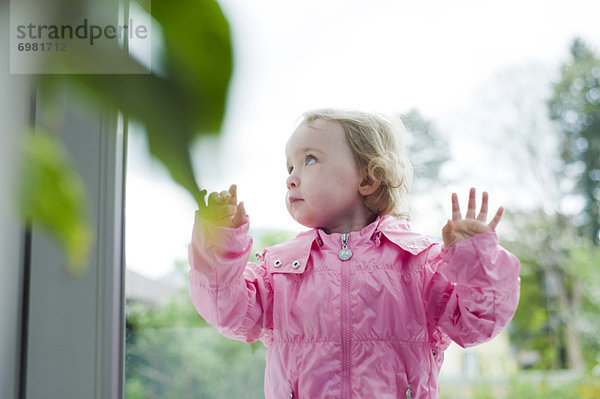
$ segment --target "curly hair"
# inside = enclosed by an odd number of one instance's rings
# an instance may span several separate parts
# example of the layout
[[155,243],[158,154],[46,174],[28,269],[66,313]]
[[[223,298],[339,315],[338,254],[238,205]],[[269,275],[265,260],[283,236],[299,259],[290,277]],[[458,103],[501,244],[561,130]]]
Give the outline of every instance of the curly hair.
[[367,209],[377,215],[383,215],[390,214],[401,219],[410,219],[407,199],[413,176],[413,170],[404,150],[404,142],[406,130],[400,118],[393,118],[380,114],[362,111],[325,108],[307,111],[302,115],[300,124],[305,123],[309,125],[316,120],[322,120],[340,123],[343,128],[346,138],[353,153],[360,171],[364,177],[381,184],[376,192],[366,197],[364,202]]

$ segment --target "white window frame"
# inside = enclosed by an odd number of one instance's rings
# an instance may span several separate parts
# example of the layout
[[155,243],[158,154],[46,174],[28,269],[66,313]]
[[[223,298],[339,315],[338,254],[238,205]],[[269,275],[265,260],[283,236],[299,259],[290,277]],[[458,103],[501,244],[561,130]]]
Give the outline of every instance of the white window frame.
[[54,240],[43,230],[34,225],[30,228],[26,242],[24,293],[23,344],[21,382],[21,396],[28,399],[57,398],[121,398],[123,390],[123,269],[123,201],[125,129],[126,123],[122,123],[116,109],[104,107],[85,114],[74,112],[76,96],[65,91],[61,108],[65,110],[63,126],[60,136],[77,170],[85,182],[88,201],[88,216],[93,228],[95,238],[90,258],[85,271],[81,276],[70,276],[65,267],[64,253]]

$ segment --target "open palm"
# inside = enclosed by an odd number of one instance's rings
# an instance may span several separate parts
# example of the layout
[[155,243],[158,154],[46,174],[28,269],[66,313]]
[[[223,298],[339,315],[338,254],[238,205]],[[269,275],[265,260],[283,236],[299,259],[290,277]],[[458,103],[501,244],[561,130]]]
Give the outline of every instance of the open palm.
[[499,208],[489,224],[486,223],[488,212],[488,193],[483,191],[482,198],[482,205],[479,213],[476,217],[476,199],[475,201],[476,192],[475,188],[470,188],[467,212],[463,220],[458,201],[458,197],[456,193],[452,193],[452,220],[448,220],[447,224],[442,228],[442,236],[445,247],[449,247],[461,241],[475,236],[479,234],[495,230],[503,214],[503,207]]

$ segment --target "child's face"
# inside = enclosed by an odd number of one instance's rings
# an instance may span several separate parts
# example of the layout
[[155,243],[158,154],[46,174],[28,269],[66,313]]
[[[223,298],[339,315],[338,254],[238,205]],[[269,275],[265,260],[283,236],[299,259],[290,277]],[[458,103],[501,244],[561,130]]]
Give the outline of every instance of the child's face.
[[289,175],[286,182],[288,190],[286,201],[287,208],[292,217],[304,226],[322,228],[328,232],[348,232],[364,227],[368,212],[363,203],[363,197],[358,191],[362,178],[351,149],[347,142],[343,128],[339,123],[321,120],[316,120],[309,125],[305,123],[299,126],[291,136],[286,146],[287,167]]

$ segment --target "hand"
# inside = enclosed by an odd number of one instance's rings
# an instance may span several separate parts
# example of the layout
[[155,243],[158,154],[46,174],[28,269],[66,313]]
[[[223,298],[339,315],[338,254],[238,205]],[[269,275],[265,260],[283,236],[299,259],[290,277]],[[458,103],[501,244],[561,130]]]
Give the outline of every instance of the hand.
[[237,187],[235,184],[230,186],[229,191],[223,191],[219,193],[213,192],[208,196],[207,205],[203,204],[206,193],[204,189],[202,193],[202,199],[199,211],[205,220],[216,226],[235,228],[244,223],[246,219],[246,214],[243,202],[237,203]]
[[475,199],[476,193],[474,188],[470,188],[468,207],[465,219],[462,218],[459,206],[458,198],[456,193],[452,193],[452,220],[448,220],[447,224],[442,228],[442,235],[445,247],[447,248],[461,241],[485,232],[494,231],[500,220],[504,211],[502,207],[499,208],[490,223],[486,224],[488,208],[488,193],[483,191],[481,209],[478,216],[475,218],[476,207],[476,203]]

